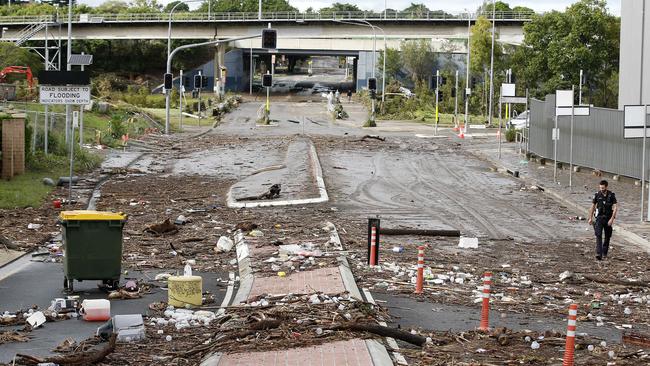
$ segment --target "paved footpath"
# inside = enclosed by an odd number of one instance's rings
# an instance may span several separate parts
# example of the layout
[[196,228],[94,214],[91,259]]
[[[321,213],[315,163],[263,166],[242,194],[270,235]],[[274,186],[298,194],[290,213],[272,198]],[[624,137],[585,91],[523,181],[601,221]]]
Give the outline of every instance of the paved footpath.
[[596,173],[589,169],[582,169],[578,172],[573,172],[571,178],[573,187],[569,187],[569,166],[565,163],[563,169],[557,169],[557,179],[559,183],[554,183],[553,170],[553,162],[548,159],[545,165],[540,164],[539,159],[527,161],[524,155],[518,153],[517,145],[513,143],[506,143],[502,146],[501,159],[499,159],[497,145],[489,140],[473,140],[469,149],[478,156],[489,161],[502,170],[518,171],[522,182],[528,186],[535,185],[542,187],[545,192],[580,216],[586,217],[591,204],[591,199],[598,188],[598,184],[601,179],[607,179],[611,189],[616,193],[620,208],[614,228],[613,244],[616,245],[617,235],[635,247],[650,252],[650,223],[640,221],[640,187],[635,180],[624,177],[616,182],[612,174],[602,173]]
[[[362,300],[361,296],[345,258],[338,258],[339,266],[333,265],[292,273],[285,276],[256,274],[254,269],[269,264],[261,262],[276,251],[276,247],[267,243],[263,237],[252,237],[240,235],[236,238],[237,257],[239,265],[240,285],[232,305],[254,300],[261,295],[311,294],[320,293],[328,295],[335,295],[347,292],[352,297]],[[367,366],[388,366],[394,364],[384,345],[374,340],[352,339],[344,341],[336,341],[314,346],[272,351],[226,354],[215,354],[203,361],[202,366],[262,365],[296,365]],[[336,240],[340,242],[336,233]]]

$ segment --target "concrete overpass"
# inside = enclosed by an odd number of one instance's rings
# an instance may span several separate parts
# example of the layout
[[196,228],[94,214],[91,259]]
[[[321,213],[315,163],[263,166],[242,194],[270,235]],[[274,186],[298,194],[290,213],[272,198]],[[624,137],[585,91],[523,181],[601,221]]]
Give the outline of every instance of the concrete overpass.
[[[270,23],[278,30],[278,47],[285,49],[348,51],[370,51],[373,47],[373,37],[371,28],[339,22],[366,21],[384,30],[389,48],[398,48],[401,40],[418,39],[431,39],[436,51],[460,53],[466,52],[465,47],[468,18],[472,22],[481,14],[432,12],[418,14],[399,12],[380,13],[364,12],[351,12],[322,14],[316,13],[264,13],[260,20],[257,13],[175,13],[172,18],[172,39],[195,39],[199,40],[238,37],[256,34]],[[169,14],[163,13],[144,14],[87,14],[73,15],[73,40],[167,39]],[[46,16],[33,16],[0,17],[0,27],[8,28],[4,35],[5,39],[16,41],[41,40],[45,38],[44,24],[50,24],[50,36],[65,38],[67,17]],[[496,17],[497,27],[501,42],[519,44],[523,39],[523,24],[531,19],[531,13],[498,12]],[[238,42],[235,46],[241,48],[260,47],[260,40]],[[377,49],[383,48],[383,33],[378,30]],[[58,24],[65,25],[59,28]]]

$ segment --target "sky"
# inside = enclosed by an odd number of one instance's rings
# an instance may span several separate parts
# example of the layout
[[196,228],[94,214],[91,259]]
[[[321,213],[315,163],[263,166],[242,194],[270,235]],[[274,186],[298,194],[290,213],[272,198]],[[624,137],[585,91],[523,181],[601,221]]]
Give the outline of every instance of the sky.
[[[412,2],[419,3],[423,3],[429,8],[433,10],[444,10],[450,12],[461,12],[465,9],[473,11],[481,5],[482,0],[457,0],[451,1],[443,0],[368,0],[338,0],[338,2],[354,4],[363,9],[380,11],[384,9],[385,1],[387,1],[389,8],[398,9],[402,9],[408,7]],[[520,5],[529,7],[539,12],[554,10],[563,10],[576,0],[527,0],[522,1],[512,0],[504,0],[512,7]],[[336,1],[318,0],[289,0],[289,3],[303,11],[309,7],[316,9],[329,6]],[[620,2],[623,0],[608,0],[608,5],[611,12],[616,15],[620,15]],[[80,0],[78,2],[95,6],[104,2],[106,0]],[[165,4],[172,0],[158,0],[160,3]]]

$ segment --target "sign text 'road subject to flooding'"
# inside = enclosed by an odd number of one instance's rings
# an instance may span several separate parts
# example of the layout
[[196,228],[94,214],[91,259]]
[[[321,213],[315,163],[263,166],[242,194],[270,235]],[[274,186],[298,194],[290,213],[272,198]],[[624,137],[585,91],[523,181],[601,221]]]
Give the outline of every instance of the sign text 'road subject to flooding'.
[[62,86],[40,85],[40,104],[60,104],[83,105],[90,104],[90,86]]

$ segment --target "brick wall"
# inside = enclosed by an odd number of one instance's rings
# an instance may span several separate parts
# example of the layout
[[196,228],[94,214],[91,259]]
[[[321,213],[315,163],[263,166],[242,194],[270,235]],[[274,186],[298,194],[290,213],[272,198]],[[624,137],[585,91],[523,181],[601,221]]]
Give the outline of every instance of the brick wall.
[[22,118],[14,118],[12,119],[7,119],[2,121],[2,179],[10,179],[14,176],[22,174],[25,172],[25,152],[24,148],[25,142],[24,129],[25,131],[25,120]]

